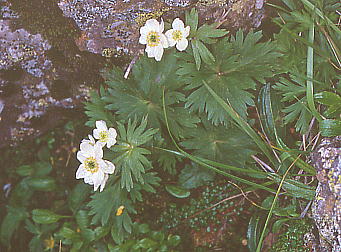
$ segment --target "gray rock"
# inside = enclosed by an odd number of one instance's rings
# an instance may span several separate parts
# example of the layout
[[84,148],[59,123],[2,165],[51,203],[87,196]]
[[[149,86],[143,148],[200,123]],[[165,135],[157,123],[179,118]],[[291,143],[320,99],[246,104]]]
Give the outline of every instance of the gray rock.
[[[36,136],[56,125],[63,115],[54,110],[61,108],[66,109],[73,108],[83,100],[87,93],[79,90],[68,97],[54,98],[51,91],[55,86],[61,84],[57,81],[63,73],[54,67],[51,60],[46,55],[47,51],[51,48],[50,44],[39,34],[32,34],[23,29],[12,30],[11,26],[17,16],[13,11],[11,16],[5,14],[6,20],[0,20],[0,128],[0,147],[10,143],[14,144],[30,136]],[[6,5],[5,12],[1,7],[2,13],[8,13],[10,5]],[[41,122],[40,119],[44,119],[44,123]]]
[[333,138],[325,138],[321,143],[317,149],[312,155],[312,161],[317,170],[318,185],[316,191],[316,195],[312,207],[312,214],[319,233],[319,246],[315,251],[328,252],[336,252],[341,251],[341,136]]
[[125,54],[135,55],[143,52],[143,46],[138,44],[139,32],[140,27],[144,25],[145,21],[151,18],[159,19],[160,17],[171,22],[175,17],[184,16],[184,11],[194,7],[198,8],[200,19],[208,23],[215,22],[219,22],[221,26],[231,30],[235,30],[240,28],[249,29],[259,27],[264,16],[264,0],[239,0],[235,1],[215,0],[201,0],[197,1],[189,0],[127,0],[61,0],[58,4],[65,16],[73,19],[82,32],[82,35],[76,42],[80,49],[83,50],[109,57]]

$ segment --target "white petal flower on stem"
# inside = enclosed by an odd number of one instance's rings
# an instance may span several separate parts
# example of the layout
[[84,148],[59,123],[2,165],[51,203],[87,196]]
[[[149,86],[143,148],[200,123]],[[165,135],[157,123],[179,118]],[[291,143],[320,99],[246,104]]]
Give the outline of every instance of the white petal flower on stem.
[[173,29],[168,30],[165,34],[168,40],[169,46],[173,46],[176,45],[176,48],[180,51],[182,51],[186,49],[188,45],[188,40],[186,39],[189,35],[190,31],[190,26],[184,27],[184,24],[182,20],[178,18],[177,18],[173,21],[172,26]]
[[111,162],[102,159],[103,157],[103,152],[102,147],[98,142],[93,145],[88,142],[82,142],[80,145],[80,151],[77,152],[77,158],[81,163],[79,167],[76,172],[76,179],[82,179],[83,177],[85,183],[89,184],[94,186],[94,192],[100,187],[100,191],[102,191],[108,179],[108,174],[114,173],[115,167]]
[[86,139],[84,139],[80,142],[83,143],[88,143],[94,146],[96,142],[92,135],[88,135],[89,139],[90,140]]
[[147,56],[151,58],[154,57],[156,61],[160,61],[162,57],[164,49],[168,47],[168,42],[166,36],[162,33],[164,29],[164,24],[162,20],[161,19],[161,23],[160,23],[155,19],[149,19],[144,26],[140,28],[140,34],[139,43],[147,45],[145,51],[147,52]]
[[114,128],[107,128],[106,122],[101,120],[102,121],[96,121],[96,129],[93,130],[93,135],[95,139],[99,139],[98,143],[102,146],[106,145],[107,147],[108,148],[109,148],[116,143],[117,132],[116,131]]

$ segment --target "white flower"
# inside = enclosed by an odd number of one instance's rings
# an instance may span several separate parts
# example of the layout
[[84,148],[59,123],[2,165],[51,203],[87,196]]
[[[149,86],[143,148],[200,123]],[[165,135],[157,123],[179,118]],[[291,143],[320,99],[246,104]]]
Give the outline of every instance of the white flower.
[[92,135],[88,135],[89,139],[90,140],[86,139],[84,139],[80,142],[83,143],[88,143],[94,146],[96,142],[95,141],[95,140]]
[[107,148],[109,148],[116,143],[116,139],[117,133],[115,129],[113,128],[107,128],[106,122],[101,120],[102,121],[96,121],[96,129],[93,130],[93,135],[95,139],[99,139],[98,143],[103,147],[105,145],[107,145]]
[[108,174],[114,173],[115,167],[111,162],[102,159],[103,157],[103,153],[102,146],[98,143],[93,145],[88,142],[82,142],[80,145],[80,151],[77,152],[77,158],[81,163],[76,173],[76,179],[84,178],[84,182],[91,185],[94,185],[94,192],[100,187],[100,191],[102,191],[108,179]]
[[189,35],[190,30],[190,26],[187,26],[185,29],[183,21],[178,18],[177,18],[173,21],[172,26],[173,29],[168,30],[165,34],[168,40],[169,44],[169,46],[173,46],[176,45],[176,48],[180,51],[182,51],[186,49],[188,45],[188,40],[186,39]]
[[140,28],[140,33],[141,35],[139,39],[139,43],[144,44],[146,44],[146,48],[145,51],[147,52],[147,56],[150,57],[154,57],[156,61],[160,61],[162,57],[164,49],[168,47],[168,44],[166,36],[162,33],[164,29],[164,24],[162,20],[161,19],[161,24],[155,19],[149,19],[144,26]]

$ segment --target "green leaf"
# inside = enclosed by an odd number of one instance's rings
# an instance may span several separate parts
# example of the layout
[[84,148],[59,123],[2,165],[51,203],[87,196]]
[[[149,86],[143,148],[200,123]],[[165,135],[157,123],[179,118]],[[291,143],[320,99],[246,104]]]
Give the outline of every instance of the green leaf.
[[85,229],[89,226],[90,222],[88,212],[84,210],[79,210],[76,214],[75,216],[76,222],[80,229]]
[[34,236],[36,237],[33,237],[31,241],[30,240],[29,245],[30,251],[39,252],[43,252],[44,250],[43,243],[40,237],[38,236]]
[[195,34],[196,31],[198,26],[198,13],[196,9],[194,8],[192,8],[190,12],[186,12],[185,18],[186,20],[186,25],[189,25],[190,27],[190,33],[191,35]]
[[131,124],[131,121],[127,121],[129,122],[126,130],[123,125],[119,124],[119,127],[118,127],[122,142],[119,146],[115,146],[113,150],[121,153],[115,160],[114,163],[117,164],[117,168],[121,171],[121,184],[122,188],[126,188],[128,193],[134,185],[133,177],[139,183],[143,184],[144,182],[142,174],[147,170],[151,168],[152,166],[151,162],[145,156],[151,154],[146,148],[137,147],[151,140],[153,136],[158,130],[151,129],[145,130],[148,121],[144,118],[138,127],[135,119]]
[[94,232],[95,236],[95,240],[99,240],[107,235],[110,231],[110,225],[105,225],[107,226],[97,227],[96,228]]
[[221,126],[215,126],[210,123],[203,117],[202,123],[202,127],[199,127],[189,132],[188,138],[180,143],[184,147],[189,150],[194,150],[193,154],[208,159],[218,162],[239,167],[244,167],[247,161],[251,161],[251,155],[256,154],[256,145],[251,140],[249,136],[238,128],[231,126],[227,127]]
[[321,135],[327,137],[337,136],[341,135],[341,120],[328,119],[324,119],[320,124]]
[[165,238],[164,233],[157,231],[152,231],[150,235],[150,237],[157,241],[162,242],[164,239]]
[[183,188],[190,189],[196,188],[204,184],[208,181],[212,181],[214,178],[214,173],[206,169],[201,167],[194,163],[190,164],[192,165],[187,165],[182,169],[180,174],[179,177],[179,183]]
[[341,97],[337,94],[331,92],[325,91],[324,92],[318,93],[314,95],[314,98],[320,103],[328,106],[328,108],[323,114],[327,117],[337,117],[341,112]]
[[195,115],[190,114],[185,110],[177,105],[185,100],[185,95],[179,91],[184,82],[174,73],[178,67],[177,58],[175,54],[167,54],[162,62],[155,62],[155,60],[143,57],[137,61],[133,68],[132,76],[128,79],[124,79],[116,74],[109,72],[107,75],[109,87],[108,92],[102,99],[107,103],[106,109],[114,111],[118,119],[125,123],[135,120],[141,121],[147,118],[147,128],[162,129],[164,122],[164,118],[162,112],[162,89],[164,86],[167,91],[166,99],[167,109],[171,117],[176,136],[180,137],[187,128],[193,128],[198,119]]
[[25,208],[22,208],[8,207],[8,211],[7,215],[3,218],[1,225],[1,230],[0,234],[1,242],[7,246],[9,246],[11,241],[11,238],[16,229],[18,228],[22,220],[26,219],[28,217],[28,213],[27,213]]
[[67,216],[58,215],[51,211],[46,209],[36,209],[32,210],[32,218],[34,222],[41,224],[49,224],[54,223],[58,221],[63,218],[66,218]]
[[338,94],[326,91],[322,91],[324,92],[316,93],[314,96],[315,99],[320,103],[325,105],[332,106],[341,103],[341,98]]
[[195,39],[191,44],[193,53],[193,55],[195,62],[196,68],[199,72],[201,65],[201,59],[200,55],[198,47],[197,49],[196,41]]
[[[315,189],[312,187],[295,180],[291,179],[285,179],[283,183],[282,188],[294,197],[299,198],[303,198],[309,200],[313,200],[315,193]],[[279,184],[282,178],[279,175],[272,173],[268,173],[269,177],[270,177]]]
[[290,220],[290,218],[283,218],[278,220],[273,224],[272,228],[272,232],[274,233],[278,233],[279,232],[281,228],[284,223]]
[[170,185],[166,185],[165,187],[168,192],[175,197],[180,198],[186,198],[190,196],[190,191],[180,186]]
[[138,229],[141,234],[145,234],[149,232],[150,230],[149,226],[147,225],[149,224],[140,224],[138,227]]
[[[100,96],[97,92],[92,92],[90,93],[91,97],[90,102],[85,103],[85,110],[86,108],[85,114],[90,118],[86,125],[90,127],[94,127],[96,121],[101,120],[109,121],[113,120],[113,116],[109,111],[104,108],[108,104],[102,100]],[[107,93],[102,87],[101,90],[101,95],[106,95]],[[114,69],[117,70],[117,68]],[[116,71],[115,74],[116,76]]]
[[148,249],[153,248],[157,248],[155,247],[159,244],[158,243],[148,238],[145,238],[143,239],[138,242],[138,246],[141,248]]
[[16,168],[16,173],[21,176],[28,176],[32,174],[34,169],[31,165],[21,165],[23,166],[18,166],[20,167]]
[[27,181],[28,186],[34,190],[43,191],[51,191],[55,190],[56,186],[56,184],[55,179],[47,177],[43,178],[29,178]]
[[68,204],[71,210],[75,213],[79,208],[85,199],[87,199],[90,193],[91,189],[90,187],[82,182],[75,186],[69,195],[68,200]]
[[[247,118],[247,108],[254,105],[252,90],[254,90],[259,82],[265,83],[265,78],[271,78],[277,70],[276,62],[280,54],[276,51],[275,43],[267,42],[258,42],[262,36],[260,32],[251,32],[244,38],[242,31],[238,31],[235,37],[221,39],[210,47],[211,52],[216,61],[212,62],[212,58],[208,52],[205,58],[207,63],[202,64],[199,72],[195,70],[198,66],[195,54],[191,63],[185,56],[179,66],[181,68],[176,72],[188,85],[184,88],[189,91],[185,107],[192,111],[204,112],[207,113],[207,117],[214,125],[229,123],[229,117],[219,103],[213,99],[208,91],[203,84],[203,80],[217,93],[235,109],[241,117]],[[193,48],[197,48],[196,46],[197,42],[193,42]]]
[[260,234],[259,235],[259,231],[261,224],[261,217],[257,215],[253,215],[250,219],[247,230],[247,244],[250,252],[251,251],[256,251],[257,246]]
[[78,240],[80,238],[80,234],[68,227],[64,226],[63,226],[58,233],[58,235],[59,235],[67,239],[74,240]]
[[48,162],[37,162],[33,164],[34,168],[34,172],[33,176],[38,177],[46,176],[47,175],[52,171],[52,167],[50,163]]
[[198,30],[196,36],[196,38],[202,41],[203,42],[211,44],[215,42],[216,40],[213,39],[217,38],[222,37],[228,34],[228,33],[229,32],[224,29],[217,29],[215,28],[216,24],[206,25],[208,24],[203,24]]
[[214,56],[212,54],[208,49],[202,42],[198,40],[194,40],[192,43],[198,50],[199,54],[202,59],[206,64],[210,64],[214,62],[215,60]]
[[97,193],[91,196],[91,200],[88,204],[91,210],[90,209],[89,215],[94,215],[93,219],[91,224],[96,224],[100,222],[103,226],[104,225],[109,222],[108,221],[110,216],[113,212],[114,206],[118,205],[116,201],[119,196],[119,191],[117,191],[117,185],[114,186],[116,187],[110,187],[106,188],[103,192]]
[[181,241],[181,237],[177,235],[174,235],[170,234],[169,236],[168,234],[167,243],[168,245],[172,247],[175,247],[179,245]]

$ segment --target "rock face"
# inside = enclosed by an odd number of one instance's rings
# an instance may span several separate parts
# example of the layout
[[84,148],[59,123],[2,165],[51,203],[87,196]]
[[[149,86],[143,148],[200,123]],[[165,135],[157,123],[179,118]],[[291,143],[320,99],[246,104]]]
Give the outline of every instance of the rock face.
[[222,27],[234,30],[241,28],[247,29],[259,27],[264,16],[264,4],[262,0],[239,0],[235,1],[215,0],[201,0],[197,1],[189,0],[150,0],[146,1],[136,0],[61,0],[58,4],[65,16],[73,19],[82,32],[82,34],[77,40],[77,44],[81,50],[85,50],[94,53],[109,57],[114,56],[121,55],[122,53],[134,55],[142,52],[143,46],[139,45],[138,41],[139,35],[139,28],[144,25],[145,21],[151,18],[159,19],[161,17],[166,21],[170,21],[179,16],[184,17],[184,11],[196,6],[199,11],[199,17],[206,22],[210,23],[215,22],[220,22]]
[[341,136],[333,138],[327,138],[323,140],[316,152],[313,153],[312,157],[312,161],[317,170],[317,178],[319,182],[318,185],[315,198],[313,202],[312,209],[313,218],[318,229],[320,240],[319,247],[315,250],[322,252],[336,252],[341,251]]
[[1,5],[0,12],[2,16],[0,20],[0,128],[0,147],[15,143],[28,137],[34,137],[57,125],[64,116],[65,110],[74,108],[81,103],[86,95],[86,91],[79,86],[72,91],[66,81],[72,81],[72,76],[67,72],[71,69],[65,69],[53,63],[48,55],[52,50],[51,44],[40,34],[33,34],[22,28],[15,27],[20,16],[10,8],[13,6],[5,0],[1,0]]
[[120,65],[127,63],[126,55],[135,56],[143,53],[144,46],[138,43],[140,27],[144,25],[145,21],[151,18],[163,19],[170,22],[176,17],[184,18],[184,12],[194,7],[198,9],[201,23],[219,22],[221,26],[233,31],[240,28],[249,29],[259,26],[264,16],[264,6],[262,0],[109,0],[0,0],[0,147],[17,142],[28,137],[34,137],[55,126],[65,117],[67,111],[72,111],[83,101],[91,86],[98,87],[103,81],[100,75],[100,71],[105,65],[109,66],[113,64]]

